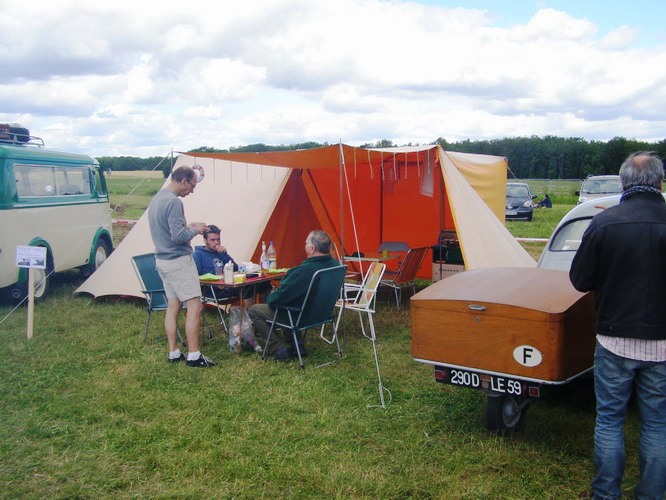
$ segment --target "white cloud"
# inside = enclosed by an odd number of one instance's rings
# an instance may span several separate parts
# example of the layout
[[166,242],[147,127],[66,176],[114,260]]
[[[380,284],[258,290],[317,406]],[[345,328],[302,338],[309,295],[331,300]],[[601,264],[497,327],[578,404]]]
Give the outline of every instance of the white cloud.
[[640,31],[638,28],[626,26],[623,25],[613,30],[603,37],[600,42],[600,47],[609,50],[622,49],[630,46],[635,40]]
[[172,147],[182,150],[203,146],[229,147],[258,142],[284,144],[306,141],[364,143],[388,138],[398,143],[424,143],[442,136],[449,140],[549,134],[604,139],[621,136],[651,139],[662,137],[665,123],[661,111],[666,104],[666,51],[661,47],[635,47],[641,27],[627,25],[619,13],[617,24],[604,33],[594,20],[551,8],[538,9],[526,22],[498,25],[498,14],[478,9],[444,8],[405,1],[355,0],[250,0],[246,2],[194,0],[185,4],[120,0],[104,4],[64,0],[46,6],[4,0],[0,26],[0,121],[22,121],[54,147],[85,151],[93,155],[123,154],[162,155]]

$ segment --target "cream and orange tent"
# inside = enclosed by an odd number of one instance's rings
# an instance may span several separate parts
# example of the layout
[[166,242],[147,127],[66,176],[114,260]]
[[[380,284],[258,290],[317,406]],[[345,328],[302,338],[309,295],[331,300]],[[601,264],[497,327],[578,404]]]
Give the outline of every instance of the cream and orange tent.
[[[194,193],[183,199],[187,220],[214,224],[222,228],[222,241],[236,261],[258,261],[262,241],[273,241],[277,249],[279,267],[293,267],[304,259],[304,241],[310,229],[321,228],[330,234],[340,255],[376,251],[382,241],[405,241],[412,247],[436,245],[441,230],[457,230],[466,269],[493,267],[532,267],[536,264],[505,228],[503,222],[507,165],[505,157],[448,152],[437,146],[378,149],[364,149],[341,144],[306,150],[256,153],[189,153],[179,155],[175,165],[201,166],[205,174]],[[143,297],[131,263],[131,256],[154,251],[145,213],[118,247],[98,270],[76,290],[97,296],[116,295]],[[431,278],[431,265],[426,261],[420,273],[421,277]],[[196,237],[191,244],[203,244],[201,237]]]

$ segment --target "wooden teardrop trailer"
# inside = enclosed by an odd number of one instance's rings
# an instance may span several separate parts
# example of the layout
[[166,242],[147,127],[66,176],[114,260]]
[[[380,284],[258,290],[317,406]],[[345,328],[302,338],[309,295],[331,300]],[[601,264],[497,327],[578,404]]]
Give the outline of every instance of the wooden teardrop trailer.
[[434,365],[436,381],[443,383],[482,390],[488,393],[487,422],[490,429],[503,433],[510,432],[521,424],[530,398],[539,397],[542,384],[564,384],[590,370],[593,365],[595,313],[592,294],[583,294],[573,289],[566,272],[539,268],[493,268],[471,270],[453,275],[421,291],[411,298],[412,354],[415,361]]

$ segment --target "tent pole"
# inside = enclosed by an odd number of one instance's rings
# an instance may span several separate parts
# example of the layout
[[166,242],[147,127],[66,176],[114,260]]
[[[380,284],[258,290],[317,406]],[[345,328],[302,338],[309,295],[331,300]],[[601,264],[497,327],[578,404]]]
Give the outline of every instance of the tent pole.
[[383,221],[384,217],[383,211],[384,205],[383,192],[384,182],[383,169],[383,165],[380,161],[380,174],[379,191],[380,189],[379,198],[379,245],[384,241],[383,232]]
[[345,245],[345,237],[344,216],[343,193],[343,172],[345,160],[344,159],[344,153],[341,140],[340,138],[339,145],[339,153],[340,157],[339,164],[339,193],[340,215],[340,239],[342,248],[341,249],[341,255],[339,255],[344,263]]

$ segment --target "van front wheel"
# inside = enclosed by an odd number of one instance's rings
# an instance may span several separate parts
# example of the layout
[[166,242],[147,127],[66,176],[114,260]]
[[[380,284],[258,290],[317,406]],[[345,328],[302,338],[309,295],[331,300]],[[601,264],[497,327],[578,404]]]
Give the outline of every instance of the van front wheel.
[[[47,269],[41,269],[33,268],[32,270],[34,277],[34,297],[36,301],[41,301],[47,296],[53,272],[53,266],[49,258],[47,258]],[[28,293],[28,285],[27,281],[25,283],[13,285],[9,290],[9,294],[12,299],[18,302],[27,297]]]

